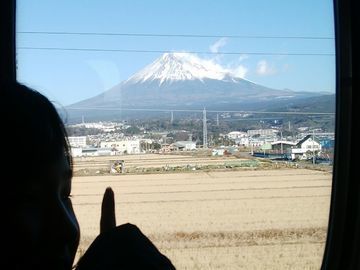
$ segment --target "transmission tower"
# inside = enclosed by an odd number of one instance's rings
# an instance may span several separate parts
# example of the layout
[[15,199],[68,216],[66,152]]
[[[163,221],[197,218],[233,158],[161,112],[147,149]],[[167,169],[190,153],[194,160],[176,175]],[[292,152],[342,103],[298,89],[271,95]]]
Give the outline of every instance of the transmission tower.
[[207,133],[207,126],[206,122],[207,122],[206,114],[206,110],[204,107],[203,114],[203,147],[205,150],[208,146]]

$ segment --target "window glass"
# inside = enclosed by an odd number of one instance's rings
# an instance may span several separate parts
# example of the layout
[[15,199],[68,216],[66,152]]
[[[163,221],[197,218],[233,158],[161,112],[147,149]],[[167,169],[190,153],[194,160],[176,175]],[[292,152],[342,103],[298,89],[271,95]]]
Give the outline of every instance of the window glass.
[[57,107],[66,125],[74,159],[73,202],[82,233],[78,256],[83,253],[99,232],[100,204],[105,187],[110,186],[115,191],[118,223],[135,223],[179,269],[316,269],[320,267],[325,244],[330,198],[334,141],[335,105],[335,61],[333,8],[331,0],[315,1],[189,1],[29,1],[19,0],[17,4],[17,74],[19,81],[45,94]]

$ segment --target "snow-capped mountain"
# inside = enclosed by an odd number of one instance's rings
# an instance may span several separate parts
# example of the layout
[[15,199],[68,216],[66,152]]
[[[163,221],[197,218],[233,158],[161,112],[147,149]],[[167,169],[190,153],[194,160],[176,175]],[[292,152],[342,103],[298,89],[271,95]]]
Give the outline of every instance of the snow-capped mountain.
[[80,109],[93,108],[152,108],[156,109],[163,108],[193,108],[214,107],[226,109],[228,104],[240,104],[239,108],[245,108],[241,105],[252,103],[276,102],[278,100],[290,100],[295,98],[312,96],[317,94],[306,92],[296,92],[289,90],[278,90],[269,88],[241,78],[241,72],[228,69],[210,60],[200,58],[194,54],[184,53],[165,53],[159,58],[126,80],[99,95],[77,103],[68,107],[69,109],[74,108]]
[[136,82],[141,83],[148,81],[158,80],[160,85],[164,82],[168,82],[188,80],[200,80],[207,79],[222,80],[227,77],[235,77],[230,70],[226,69],[210,60],[204,60],[192,54],[186,53],[166,53],[149,65],[129,78],[127,82]]

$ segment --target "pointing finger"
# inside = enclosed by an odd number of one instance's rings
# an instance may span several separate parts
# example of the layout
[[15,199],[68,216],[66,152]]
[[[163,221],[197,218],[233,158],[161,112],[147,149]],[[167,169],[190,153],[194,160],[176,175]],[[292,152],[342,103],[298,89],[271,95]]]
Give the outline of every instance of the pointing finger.
[[116,227],[115,206],[114,194],[113,190],[109,187],[108,187],[105,192],[103,198],[101,211],[100,228],[100,233],[106,232],[107,231],[115,227]]

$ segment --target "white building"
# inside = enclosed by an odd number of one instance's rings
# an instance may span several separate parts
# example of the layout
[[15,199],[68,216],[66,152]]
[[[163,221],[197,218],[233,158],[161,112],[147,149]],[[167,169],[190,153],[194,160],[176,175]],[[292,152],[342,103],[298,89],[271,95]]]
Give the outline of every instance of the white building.
[[122,123],[112,122],[86,122],[88,123],[83,122],[78,124],[70,125],[70,127],[81,127],[89,129],[99,129],[105,132],[111,132],[117,130],[115,129],[120,129],[126,126]]
[[82,152],[82,148],[78,147],[71,147],[71,153],[72,157],[81,157],[83,155]]
[[192,150],[196,150],[196,142],[190,141],[179,141],[172,144],[172,145],[180,150],[190,151]]
[[287,151],[288,149],[296,147],[296,143],[291,141],[288,141],[281,140],[277,141],[271,142],[271,148],[272,150]]
[[116,149],[116,151],[121,153],[124,154],[139,154],[140,152],[140,140],[124,140],[122,141],[103,141],[100,143],[100,147],[103,148],[109,148]]
[[213,149],[212,152],[212,156],[222,156],[224,155],[225,149],[221,148],[219,149]]
[[112,151],[112,148],[96,148],[92,147],[82,148],[76,148],[72,147],[71,150],[72,157],[77,157],[96,156],[105,156],[114,155],[116,154],[115,151]]
[[298,141],[295,147],[289,150],[292,159],[294,159],[297,157],[304,158],[308,158],[308,153],[309,155],[318,154],[321,150],[322,148],[320,143],[315,137],[311,135],[308,135],[299,141]]
[[276,129],[259,129],[257,130],[248,130],[247,133],[248,136],[260,135],[261,136],[271,136],[278,132]]
[[321,145],[319,141],[314,137],[312,135],[308,135],[305,137],[297,143],[297,148],[300,148],[304,150],[305,151],[320,151],[321,149]]
[[227,135],[227,137],[234,140],[242,138],[247,137],[247,133],[239,131],[231,131],[233,132],[229,132]]
[[243,137],[235,139],[235,143],[238,145],[245,146],[249,146],[250,144],[249,137],[245,136],[247,137]]
[[69,143],[71,147],[76,147],[74,148],[82,147],[86,147],[87,145],[86,141],[87,137],[85,136],[70,136],[69,138],[68,136]]

